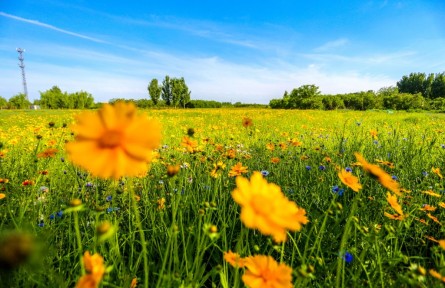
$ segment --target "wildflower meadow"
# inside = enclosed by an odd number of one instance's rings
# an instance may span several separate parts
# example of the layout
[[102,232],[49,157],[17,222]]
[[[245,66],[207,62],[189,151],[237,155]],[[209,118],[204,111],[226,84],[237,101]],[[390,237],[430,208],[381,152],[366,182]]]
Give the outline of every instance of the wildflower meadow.
[[0,287],[327,287],[437,287],[445,283],[445,190],[443,178],[445,147],[445,115],[437,113],[415,113],[384,111],[309,111],[236,108],[224,109],[138,109],[132,104],[118,102],[90,111],[59,110],[23,111],[1,110],[0,116]]

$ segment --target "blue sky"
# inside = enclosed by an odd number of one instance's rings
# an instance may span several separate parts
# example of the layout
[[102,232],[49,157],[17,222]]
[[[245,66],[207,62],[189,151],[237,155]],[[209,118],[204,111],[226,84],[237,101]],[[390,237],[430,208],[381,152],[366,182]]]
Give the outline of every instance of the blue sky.
[[281,98],[284,92],[305,84],[316,84],[323,93],[330,94],[372,90],[395,85],[402,76],[414,72],[437,73],[445,71],[445,0],[320,1],[279,0],[273,1],[196,1],[114,1],[0,0],[0,96],[8,98],[23,91],[21,73],[18,64],[16,47],[24,48],[29,99],[39,99],[39,93],[57,85],[64,91],[73,92],[83,90],[92,93],[97,102],[105,102],[112,98],[148,98],[147,85],[155,77],[161,82],[165,75],[184,78],[192,93],[191,98],[248,103],[268,103],[271,98]]

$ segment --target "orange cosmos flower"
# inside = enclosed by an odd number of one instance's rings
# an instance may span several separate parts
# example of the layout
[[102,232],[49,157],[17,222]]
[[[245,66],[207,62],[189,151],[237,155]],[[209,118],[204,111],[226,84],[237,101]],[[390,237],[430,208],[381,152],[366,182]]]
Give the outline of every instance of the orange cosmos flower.
[[373,164],[368,163],[361,154],[357,153],[355,153],[355,155],[357,159],[365,171],[374,178],[378,180],[382,186],[383,186],[397,195],[400,196],[401,194],[400,190],[399,183],[396,181],[388,174],[382,169],[378,166]]
[[284,263],[278,263],[270,256],[261,255],[257,255],[246,258],[245,262],[246,270],[242,278],[245,285],[251,288],[262,288],[266,287],[275,288],[289,288],[293,287],[292,280],[292,269]]
[[386,212],[384,212],[384,216],[388,217],[387,218],[400,221],[404,219],[406,217],[396,214],[390,214]]
[[438,218],[434,216],[429,213],[427,213],[427,216],[435,222],[440,225],[442,225],[438,219]]
[[230,177],[239,176],[243,174],[248,172],[248,167],[244,167],[241,162],[238,162],[235,166],[231,167],[231,171],[230,169],[229,174]]
[[270,143],[266,144],[266,149],[270,151],[274,151],[275,149],[275,145],[273,143]]
[[58,151],[57,149],[53,148],[49,148],[47,149],[42,152],[38,154],[37,155],[38,158],[51,158],[55,156]]
[[286,230],[297,231],[301,230],[302,225],[309,222],[306,216],[306,211],[295,204],[295,202],[289,201],[287,197],[283,194],[280,187],[273,183],[269,183],[264,178],[261,173],[256,171],[253,174],[250,181],[243,177],[236,177],[237,188],[232,193],[233,200],[241,206],[241,213],[240,218],[246,227],[253,229],[257,229],[264,235],[271,235],[276,242],[282,242],[287,240]]
[[6,194],[2,193],[0,193],[0,199],[2,199],[6,197]]
[[94,287],[94,288],[98,287],[100,283],[105,272],[105,267],[103,261],[103,257],[97,254],[90,255],[89,251],[85,251],[83,258],[84,266],[87,274],[81,277],[77,283],[76,288],[87,288]]
[[443,281],[441,282],[445,282],[445,277],[440,274],[440,273],[433,269],[430,269],[429,271],[430,275],[437,279]]
[[387,192],[387,200],[388,202],[395,211],[401,216],[403,216],[403,211],[401,205],[399,204],[397,200],[397,196],[395,195],[393,195],[389,192]]
[[197,152],[198,148],[198,142],[195,140],[191,140],[189,137],[185,136],[182,140],[181,145],[186,148],[188,152],[193,153]]
[[236,268],[243,268],[245,265],[245,259],[241,258],[239,254],[237,253],[235,253],[230,250],[228,252],[224,252],[223,257],[225,261],[231,265]]
[[271,163],[272,163],[276,164],[280,162],[280,158],[276,157],[272,157],[274,158],[271,158]]
[[347,186],[351,188],[353,191],[358,192],[361,188],[362,190],[362,185],[360,184],[358,179],[357,177],[352,175],[351,173],[346,171],[343,168],[338,174],[338,176],[342,182],[343,183]]
[[112,178],[117,179],[123,176],[136,176],[147,173],[147,163],[151,161],[152,151],[159,146],[161,137],[161,130],[160,125],[157,121],[149,119],[141,115],[137,115],[135,106],[131,103],[118,102],[114,105],[105,104],[97,113],[85,112],[77,117],[77,123],[71,128],[76,134],[76,141],[66,144],[66,148],[70,158],[73,163],[88,170],[95,176],[103,178]]
[[167,175],[170,177],[172,177],[179,173],[180,169],[180,166],[178,165],[168,165],[167,168]]

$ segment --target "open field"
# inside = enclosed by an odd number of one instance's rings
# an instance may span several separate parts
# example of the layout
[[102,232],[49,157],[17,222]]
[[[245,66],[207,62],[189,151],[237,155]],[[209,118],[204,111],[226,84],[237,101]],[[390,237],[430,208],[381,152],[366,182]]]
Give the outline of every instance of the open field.
[[[78,111],[0,111],[0,222],[0,287],[74,287],[82,276],[94,274],[82,260],[85,251],[102,255],[105,268],[99,287],[134,287],[137,278],[137,287],[212,287],[244,287],[247,273],[253,274],[251,266],[238,263],[240,267],[234,267],[222,257],[229,249],[244,258],[255,255],[266,255],[292,268],[292,284],[296,287],[434,287],[445,281],[445,236],[445,189],[441,170],[445,169],[445,116],[441,114],[396,112],[308,111],[256,109],[143,110],[138,112],[158,120],[162,126],[161,146],[154,151],[148,174],[142,177],[111,179],[100,179],[72,164],[65,150],[65,143],[75,141],[71,126]],[[264,223],[256,223],[260,229],[249,229],[240,218],[241,207],[232,196],[232,191],[241,189],[235,175],[253,180],[254,171],[260,171],[264,179],[279,186],[283,194],[305,212],[308,222],[298,227],[287,227],[284,241],[277,241],[275,232],[267,233]],[[267,221],[284,213],[267,206],[276,202],[273,198],[256,208]],[[269,270],[269,277],[280,277],[285,273],[278,268]],[[363,156],[371,165],[355,157],[356,152]],[[266,187],[263,181],[256,188]]]

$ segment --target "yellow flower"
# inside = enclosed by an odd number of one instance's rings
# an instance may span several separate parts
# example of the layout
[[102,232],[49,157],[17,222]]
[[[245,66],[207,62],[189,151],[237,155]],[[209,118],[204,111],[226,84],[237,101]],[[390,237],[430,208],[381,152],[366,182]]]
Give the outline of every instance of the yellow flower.
[[[440,198],[441,196],[441,194],[435,193],[435,192],[431,190],[428,190],[424,191],[420,191],[423,193],[431,196]],[[440,203],[439,204],[440,206]]]
[[130,288],[136,288],[137,286],[137,278],[133,278],[130,284]]
[[388,202],[395,211],[401,216],[405,215],[403,213],[403,211],[401,205],[399,204],[397,200],[397,196],[395,195],[393,195],[389,192],[387,192],[387,200]]
[[248,167],[244,167],[241,162],[238,162],[237,164],[233,166],[229,172],[229,175],[230,177],[239,176],[243,174],[248,172]]
[[278,263],[270,256],[261,255],[257,255],[246,258],[245,262],[246,270],[242,278],[245,285],[251,288],[262,288],[266,287],[275,288],[289,288],[293,287],[292,280],[292,269],[284,263]]
[[160,210],[161,210],[165,208],[166,199],[162,197],[163,198],[161,198],[157,200],[158,208]]
[[430,275],[437,279],[443,281],[441,282],[445,282],[445,277],[440,274],[440,273],[433,269],[430,269],[429,271]]
[[306,211],[295,204],[295,202],[289,201],[287,197],[282,193],[281,188],[277,185],[272,183],[268,183],[264,178],[261,173],[256,171],[252,176],[250,181],[243,177],[236,177],[237,188],[232,192],[232,196],[235,202],[241,206],[241,213],[240,218],[246,227],[253,229],[257,229],[264,235],[271,235],[276,242],[282,242],[287,240],[286,230],[297,231],[301,230],[302,225],[309,222],[305,215]]
[[443,176],[440,171],[440,168],[438,167],[436,168],[432,167],[431,171],[437,175],[438,175],[441,180],[443,177]]
[[355,155],[357,159],[365,171],[366,172],[374,178],[378,180],[382,186],[383,186],[394,193],[399,196],[401,195],[399,184],[397,181],[396,181],[388,174],[382,169],[378,166],[373,164],[368,163],[361,154],[357,153],[355,153]]
[[2,193],[0,193],[0,199],[2,199],[6,197],[6,194]]
[[77,123],[72,128],[76,135],[76,141],[67,144],[66,148],[72,162],[90,171],[95,176],[103,178],[112,178],[117,179],[123,176],[136,176],[147,173],[147,164],[151,159],[152,151],[159,146],[161,137],[160,125],[157,121],[148,119],[146,117],[137,115],[135,106],[130,103],[117,102],[114,106],[106,104],[96,113],[89,112],[85,112],[77,117]]
[[347,186],[351,188],[353,191],[358,192],[361,188],[362,190],[362,185],[360,184],[358,179],[357,177],[352,175],[351,173],[346,171],[343,168],[338,174],[338,176],[342,182],[343,183]]
[[438,243],[443,250],[445,250],[445,241],[443,238],[442,240],[438,240]]
[[235,253],[230,250],[228,252],[224,252],[223,257],[225,261],[231,265],[236,268],[243,268],[245,265],[245,259],[241,258],[239,254],[237,253]]

